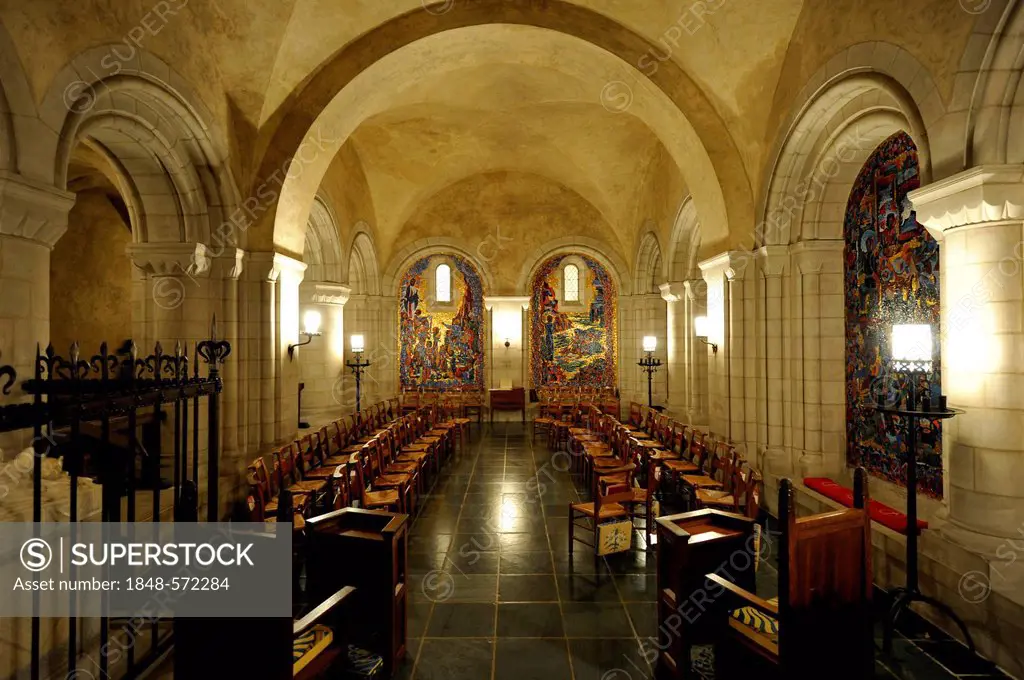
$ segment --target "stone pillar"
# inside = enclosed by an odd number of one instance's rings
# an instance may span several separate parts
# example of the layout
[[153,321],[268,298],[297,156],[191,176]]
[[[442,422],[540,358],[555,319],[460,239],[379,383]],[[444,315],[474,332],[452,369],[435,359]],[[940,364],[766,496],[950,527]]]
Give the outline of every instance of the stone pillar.
[[918,219],[940,243],[941,295],[941,366],[943,389],[950,405],[966,411],[943,425],[944,472],[950,522],[942,531],[949,538],[994,560],[991,588],[1018,602],[1024,602],[1024,562],[1006,558],[1016,550],[1006,546],[1024,533],[1024,311],[1024,165],[979,166],[910,193]]
[[321,420],[337,418],[342,412],[337,389],[343,379],[346,345],[344,318],[344,308],[349,298],[350,288],[339,284],[323,282],[311,282],[303,286],[306,292],[304,299],[306,306],[303,311],[312,308],[321,313],[321,336],[302,348],[297,358],[299,364],[301,380],[305,386],[302,396],[302,417],[316,427]]
[[845,434],[845,314],[843,288],[843,242],[839,240],[816,240],[797,243],[790,248],[793,264],[791,318],[791,369],[792,393],[791,410],[793,430],[792,452],[796,475],[838,477],[845,468],[846,453]]
[[158,340],[167,350],[172,350],[177,340],[187,345],[190,356],[196,343],[209,337],[212,318],[210,300],[218,298],[220,291],[212,291],[209,277],[211,262],[206,246],[200,243],[136,243],[127,247],[127,253],[135,268],[134,273],[132,308],[133,338],[142,354],[150,352]]
[[662,298],[666,303],[667,346],[668,366],[666,373],[669,409],[673,417],[695,425],[706,425],[707,411],[706,401],[707,389],[707,346],[695,336],[694,320],[697,316],[706,315],[706,286],[703,280],[682,281],[660,284]]
[[[258,357],[257,368],[250,367],[250,378],[258,382],[259,408],[254,408],[250,402],[250,414],[257,413],[251,425],[259,429],[261,445],[265,446],[292,439],[298,430],[298,365],[289,359],[287,347],[299,341],[300,319],[299,290],[306,264],[279,253],[261,252],[251,254],[250,290],[256,295],[256,304],[250,306],[250,321],[256,321],[254,328],[256,334],[249,346],[256,350],[254,357]],[[255,399],[256,390],[250,379],[250,392]]]
[[783,276],[789,265],[789,248],[785,246],[764,246],[757,253],[759,278],[758,305],[760,310],[757,335],[760,340],[757,347],[758,373],[758,423],[757,440],[759,448],[781,449],[785,442],[784,383],[784,353]]
[[707,313],[710,329],[709,342],[719,345],[716,353],[708,346],[709,427],[714,434],[726,437],[738,446],[751,449],[756,439],[756,361],[754,351],[754,322],[755,318],[753,277],[749,271],[750,254],[731,250],[699,264],[707,289]]
[[[0,176],[0,365],[13,365],[20,380],[31,378],[37,344],[45,349],[50,339],[50,252],[67,227],[68,214],[75,201],[74,195],[36,184],[17,176]],[[66,356],[68,348],[56,348],[59,353]],[[16,386],[11,395],[20,391]]]

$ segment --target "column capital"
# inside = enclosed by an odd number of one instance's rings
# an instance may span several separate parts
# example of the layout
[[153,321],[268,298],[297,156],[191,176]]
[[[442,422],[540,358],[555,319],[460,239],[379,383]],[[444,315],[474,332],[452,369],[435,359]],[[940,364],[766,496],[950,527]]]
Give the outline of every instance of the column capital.
[[687,282],[667,282],[659,285],[662,299],[667,302],[677,302],[683,300],[686,293],[685,286]]
[[186,275],[193,278],[209,273],[211,262],[206,246],[200,243],[133,243],[127,247],[126,251],[133,264],[148,276],[165,276]]
[[528,309],[532,298],[529,296],[485,296],[483,299],[485,309],[491,310],[494,306],[517,305],[524,310]]
[[244,268],[244,260],[247,254],[243,250],[236,248],[223,248],[221,252],[211,258],[211,276],[220,279],[225,279],[236,280],[240,278]]
[[1024,220],[1024,165],[983,165],[974,167],[910,192],[908,197],[916,213],[917,220],[939,241],[943,233],[954,228],[997,221]]
[[693,300],[701,298],[706,298],[707,292],[707,282],[703,279],[692,279],[683,282],[685,292],[688,299]]
[[249,260],[254,269],[254,274],[261,280],[269,282],[277,282],[283,272],[298,275],[300,283],[306,269],[306,264],[289,256],[277,252],[265,251],[263,252],[254,252],[249,254]]
[[820,273],[824,271],[842,271],[843,264],[842,257],[845,241],[838,239],[822,239],[801,241],[790,246],[789,248],[793,263],[799,273],[803,274]]
[[75,202],[75,195],[52,187],[36,183],[18,175],[4,172],[0,174],[0,234],[13,236],[39,242],[51,248],[67,229],[68,215]]
[[782,276],[786,269],[789,263],[790,249],[788,245],[767,245],[759,248],[756,254],[761,266],[761,273],[766,278],[774,278]]
[[350,298],[351,292],[351,288],[340,284],[324,282],[316,282],[312,284],[314,289],[310,300],[314,304],[333,306],[344,306]]
[[754,254],[748,251],[727,251],[698,263],[698,267],[704,279],[708,281],[712,278],[724,276],[730,280],[740,280],[745,279]]

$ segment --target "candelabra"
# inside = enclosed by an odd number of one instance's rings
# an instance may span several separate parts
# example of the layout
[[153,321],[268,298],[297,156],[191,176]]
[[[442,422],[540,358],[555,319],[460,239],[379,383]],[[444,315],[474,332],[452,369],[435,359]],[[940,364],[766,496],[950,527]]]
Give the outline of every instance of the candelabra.
[[643,351],[647,354],[637,363],[647,375],[648,389],[648,406],[653,409],[653,392],[652,388],[653,380],[653,375],[661,365],[661,360],[653,357],[653,353],[656,349],[657,341],[655,337],[651,336],[645,336],[643,340]]
[[356,398],[356,412],[361,412],[361,378],[363,371],[371,365],[369,360],[364,361],[362,357],[364,350],[364,340],[362,335],[353,335],[351,338],[351,347],[352,351],[355,356],[355,361],[346,361],[346,366],[351,370],[355,378]]

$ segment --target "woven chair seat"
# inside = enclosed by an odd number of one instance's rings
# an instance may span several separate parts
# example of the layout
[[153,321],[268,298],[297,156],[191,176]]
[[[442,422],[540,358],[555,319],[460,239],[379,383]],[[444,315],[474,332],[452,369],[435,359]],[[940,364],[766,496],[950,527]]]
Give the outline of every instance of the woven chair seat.
[[[601,504],[599,520],[612,517],[626,516],[628,513],[624,506],[617,503]],[[591,517],[595,517],[595,504],[591,502],[587,503],[572,504],[571,508],[575,511]]]

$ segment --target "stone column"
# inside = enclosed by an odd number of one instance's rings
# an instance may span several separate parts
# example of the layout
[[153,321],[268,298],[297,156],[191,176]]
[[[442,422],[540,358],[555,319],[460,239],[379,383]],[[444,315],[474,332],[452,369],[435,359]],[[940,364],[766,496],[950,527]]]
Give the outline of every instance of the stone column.
[[757,253],[759,278],[758,304],[759,310],[757,335],[759,339],[757,350],[758,368],[758,424],[757,439],[759,446],[774,450],[784,448],[786,415],[784,411],[784,351],[783,276],[788,269],[789,257],[789,246],[764,246]]
[[797,243],[790,248],[793,263],[791,320],[792,328],[791,340],[792,422],[793,428],[792,452],[796,475],[838,477],[845,468],[845,319],[843,285],[843,242],[839,240],[816,240]]
[[687,333],[689,326],[685,308],[686,287],[680,282],[668,282],[658,285],[666,307],[666,338],[664,351],[665,361],[664,371],[667,383],[666,412],[676,419],[686,419],[688,402],[687,378],[689,373],[687,369]]
[[[943,390],[950,405],[966,411],[943,425],[944,472],[950,524],[943,531],[950,538],[970,548],[994,556],[1011,539],[1019,541],[1024,526],[1024,304],[1024,165],[978,166],[909,194],[920,221],[940,243],[941,297],[941,366]],[[1020,602],[1024,600],[1024,562],[1003,560],[990,586]]]
[[349,298],[350,290],[347,286],[324,282],[315,282],[304,285],[308,296],[305,300],[306,309],[313,308],[321,313],[321,336],[302,348],[298,359],[301,379],[305,386],[302,396],[302,416],[316,428],[316,422],[329,418],[337,418],[342,411],[337,391],[343,377],[346,346],[344,319],[344,308]]
[[687,394],[687,413],[690,424],[696,426],[707,427],[709,415],[708,396],[708,368],[709,360],[708,345],[696,337],[695,318],[707,315],[707,284],[702,278],[684,281],[684,316],[686,323],[684,334],[686,351],[687,373],[685,377]]
[[[37,344],[45,349],[50,339],[50,252],[67,227],[68,214],[75,201],[74,195],[36,184],[18,176],[0,175],[0,365],[11,365],[16,369],[19,380],[31,378]],[[59,353],[66,356],[68,348],[56,348]],[[11,395],[20,391],[16,386]]]
[[[289,359],[287,347],[299,341],[300,320],[299,290],[306,264],[279,253],[260,252],[251,254],[250,260],[252,264],[249,289],[256,295],[257,304],[249,306],[250,320],[256,322],[254,328],[256,334],[249,346],[256,350],[254,357],[258,357],[257,367],[250,367],[250,378],[258,381],[259,409],[249,409],[258,413],[253,424],[259,429],[261,445],[265,446],[292,439],[298,430],[298,365]],[[250,392],[255,399],[255,386],[250,379]]]
[[[642,338],[649,335],[658,338],[658,348],[654,355],[664,361],[667,344],[667,307],[659,292],[621,297],[619,301],[620,312],[619,323],[620,389],[624,406],[624,413],[628,413],[628,402],[633,401],[646,405],[648,401],[647,374],[637,365],[643,355],[642,348]],[[652,389],[654,405],[663,404],[666,398],[667,370],[663,367],[655,374]]]
[[719,345],[717,353],[708,345],[709,428],[717,435],[727,437],[737,446],[752,447],[756,439],[756,363],[754,351],[754,297],[753,278],[749,271],[750,253],[730,251],[700,263],[700,268],[707,286],[707,315],[710,327],[709,342]]

